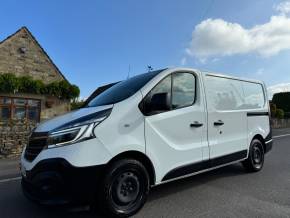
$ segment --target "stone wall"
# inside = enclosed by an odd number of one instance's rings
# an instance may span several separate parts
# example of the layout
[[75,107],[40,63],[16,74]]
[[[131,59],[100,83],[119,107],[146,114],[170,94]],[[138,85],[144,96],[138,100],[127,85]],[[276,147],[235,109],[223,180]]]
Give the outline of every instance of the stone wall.
[[25,26],[2,42],[0,42],[0,73],[12,73],[18,76],[31,76],[35,79],[41,80],[46,84],[51,82],[63,80],[64,78],[58,69],[54,64],[46,53],[41,47],[36,40],[31,34]]
[[13,121],[5,122],[0,122],[0,159],[3,158],[17,157],[21,154],[22,150],[27,143],[29,134],[30,134],[31,130],[35,127],[36,123],[30,122],[28,122],[24,120],[11,120]]
[[[23,148],[27,143],[27,137],[30,133],[32,129],[36,126],[36,122],[29,122],[25,120],[19,120],[1,121],[0,119],[0,159],[3,158],[18,157],[21,153]],[[68,112],[70,109],[70,102],[67,100],[61,100],[55,97],[39,95],[27,94],[18,93],[16,94],[0,94],[3,96],[18,98],[22,98],[37,99],[41,101],[41,112],[40,117],[41,121],[43,121]]]
[[45,96],[43,100],[42,99],[41,113],[41,117],[40,115],[41,120],[45,120],[53,118],[53,117],[61,115],[70,111],[71,107],[70,106],[70,101],[68,100],[61,100],[55,97],[53,97]]

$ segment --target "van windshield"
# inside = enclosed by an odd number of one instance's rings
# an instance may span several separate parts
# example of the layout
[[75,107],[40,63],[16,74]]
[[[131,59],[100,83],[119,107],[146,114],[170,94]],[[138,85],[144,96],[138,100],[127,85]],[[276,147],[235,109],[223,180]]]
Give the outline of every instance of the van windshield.
[[158,74],[164,70],[163,68],[162,70],[158,70],[138,75],[124,81],[118,83],[114,85],[97,96],[88,103],[87,107],[93,107],[107,105],[114,104],[128,98],[134,94],[139,90],[148,82],[154,77]]

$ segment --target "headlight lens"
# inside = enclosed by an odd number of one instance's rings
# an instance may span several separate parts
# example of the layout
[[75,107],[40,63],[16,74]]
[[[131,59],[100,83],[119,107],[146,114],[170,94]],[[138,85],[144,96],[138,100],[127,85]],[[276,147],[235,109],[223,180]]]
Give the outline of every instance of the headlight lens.
[[95,137],[94,132],[94,128],[104,120],[106,119],[109,114],[110,114],[111,110],[106,110],[107,113],[104,113],[104,112],[96,114],[98,116],[89,115],[68,123],[56,129],[49,134],[47,142],[47,148],[53,148],[66,145],[72,144],[81,141],[87,140]]
[[74,129],[76,130],[71,130],[61,133],[56,133],[49,136],[48,141],[48,145],[55,145],[69,142],[74,140],[78,134],[80,130],[81,129]]

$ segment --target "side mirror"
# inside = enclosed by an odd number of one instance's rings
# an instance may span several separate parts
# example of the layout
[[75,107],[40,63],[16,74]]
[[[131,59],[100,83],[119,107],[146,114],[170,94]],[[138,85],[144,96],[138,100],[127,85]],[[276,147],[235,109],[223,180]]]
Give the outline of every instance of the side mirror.
[[168,93],[157,93],[153,95],[149,104],[150,104],[150,111],[165,111],[170,110],[170,94]]

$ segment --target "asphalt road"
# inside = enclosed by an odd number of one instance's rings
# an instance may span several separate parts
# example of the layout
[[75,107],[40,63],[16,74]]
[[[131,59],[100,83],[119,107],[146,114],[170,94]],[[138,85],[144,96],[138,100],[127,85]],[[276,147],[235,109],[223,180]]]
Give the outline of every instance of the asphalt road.
[[[290,135],[275,138],[273,150],[266,156],[264,168],[261,172],[255,173],[246,173],[240,164],[233,165],[189,178],[155,187],[151,192],[148,201],[145,206],[135,217],[210,217],[290,217]],[[96,214],[88,211],[87,208],[51,208],[41,207],[30,202],[23,197],[20,187],[20,181],[7,181],[1,182],[0,178],[0,218],[49,218],[54,217],[71,218],[75,218],[79,217],[86,218],[96,217]],[[282,135],[290,133],[290,129],[277,131],[276,130],[275,135]]]

